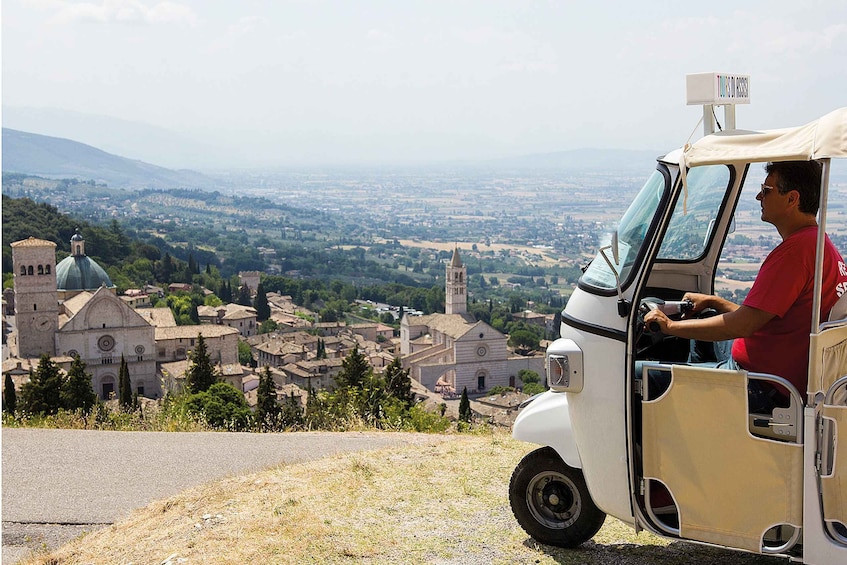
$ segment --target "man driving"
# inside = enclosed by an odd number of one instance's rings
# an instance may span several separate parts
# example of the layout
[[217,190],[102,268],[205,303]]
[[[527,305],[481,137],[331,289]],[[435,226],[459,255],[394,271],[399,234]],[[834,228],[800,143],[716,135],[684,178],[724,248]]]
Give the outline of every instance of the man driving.
[[[731,357],[718,360],[721,367],[778,375],[790,381],[804,397],[807,389],[811,316],[813,303],[818,210],[821,181],[821,165],[816,161],[769,162],[765,168],[767,176],[756,198],[761,203],[761,220],[775,225],[783,241],[770,252],[762,265],[751,289],[741,306],[718,296],[687,292],[683,298],[692,301],[693,307],[689,317],[705,309],[714,309],[718,314],[707,318],[686,317],[680,320],[672,320],[656,308],[645,315],[645,324],[656,322],[662,333],[692,340],[715,342],[731,340]],[[821,319],[826,319],[830,311],[847,287],[847,269],[840,254],[827,236],[825,240],[821,310]]]

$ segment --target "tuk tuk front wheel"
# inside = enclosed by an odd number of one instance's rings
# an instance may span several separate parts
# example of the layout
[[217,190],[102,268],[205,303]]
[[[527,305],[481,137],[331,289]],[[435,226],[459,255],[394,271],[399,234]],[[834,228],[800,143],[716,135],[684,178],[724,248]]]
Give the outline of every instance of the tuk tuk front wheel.
[[525,456],[515,469],[511,478],[509,490],[510,505],[518,522],[527,533],[541,543],[562,547],[574,547],[592,538],[600,528],[605,520],[605,514],[597,508],[590,496],[581,471],[566,465],[552,448],[546,447],[534,451]]

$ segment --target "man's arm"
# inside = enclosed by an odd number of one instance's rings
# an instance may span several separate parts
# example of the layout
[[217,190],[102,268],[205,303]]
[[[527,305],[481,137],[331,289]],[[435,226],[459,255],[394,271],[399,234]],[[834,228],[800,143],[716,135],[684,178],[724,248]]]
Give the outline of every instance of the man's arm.
[[707,341],[718,341],[750,336],[773,318],[774,314],[761,310],[743,305],[739,306],[729,303],[737,307],[733,310],[712,317],[677,320],[671,320],[657,309],[646,314],[644,319],[645,323],[654,322],[658,323],[662,333],[688,339]]
[[692,304],[692,313],[696,313],[708,308],[712,309],[720,313],[732,312],[740,307],[736,304],[719,296],[689,292],[683,296],[683,300],[689,300]]

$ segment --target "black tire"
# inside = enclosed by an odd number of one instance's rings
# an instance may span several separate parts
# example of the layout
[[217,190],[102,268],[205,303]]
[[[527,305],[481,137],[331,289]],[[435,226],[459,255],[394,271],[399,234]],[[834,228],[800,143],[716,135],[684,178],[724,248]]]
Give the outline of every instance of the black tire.
[[561,547],[575,547],[592,538],[601,527],[605,519],[605,514],[597,508],[590,496],[581,471],[567,466],[552,448],[544,447],[527,454],[513,471],[509,488],[509,497],[512,510],[519,524],[531,537],[544,544]]

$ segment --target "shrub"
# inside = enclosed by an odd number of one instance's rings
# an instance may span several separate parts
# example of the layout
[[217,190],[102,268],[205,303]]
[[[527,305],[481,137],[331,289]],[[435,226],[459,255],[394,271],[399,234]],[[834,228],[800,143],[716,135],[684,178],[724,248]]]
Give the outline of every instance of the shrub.
[[186,400],[186,406],[190,412],[203,417],[208,424],[215,428],[237,431],[243,430],[250,426],[251,414],[250,410],[242,393],[227,383],[215,383],[206,391],[190,395]]
[[528,383],[523,388],[523,392],[529,395],[533,395],[545,392],[545,387],[539,383]]

